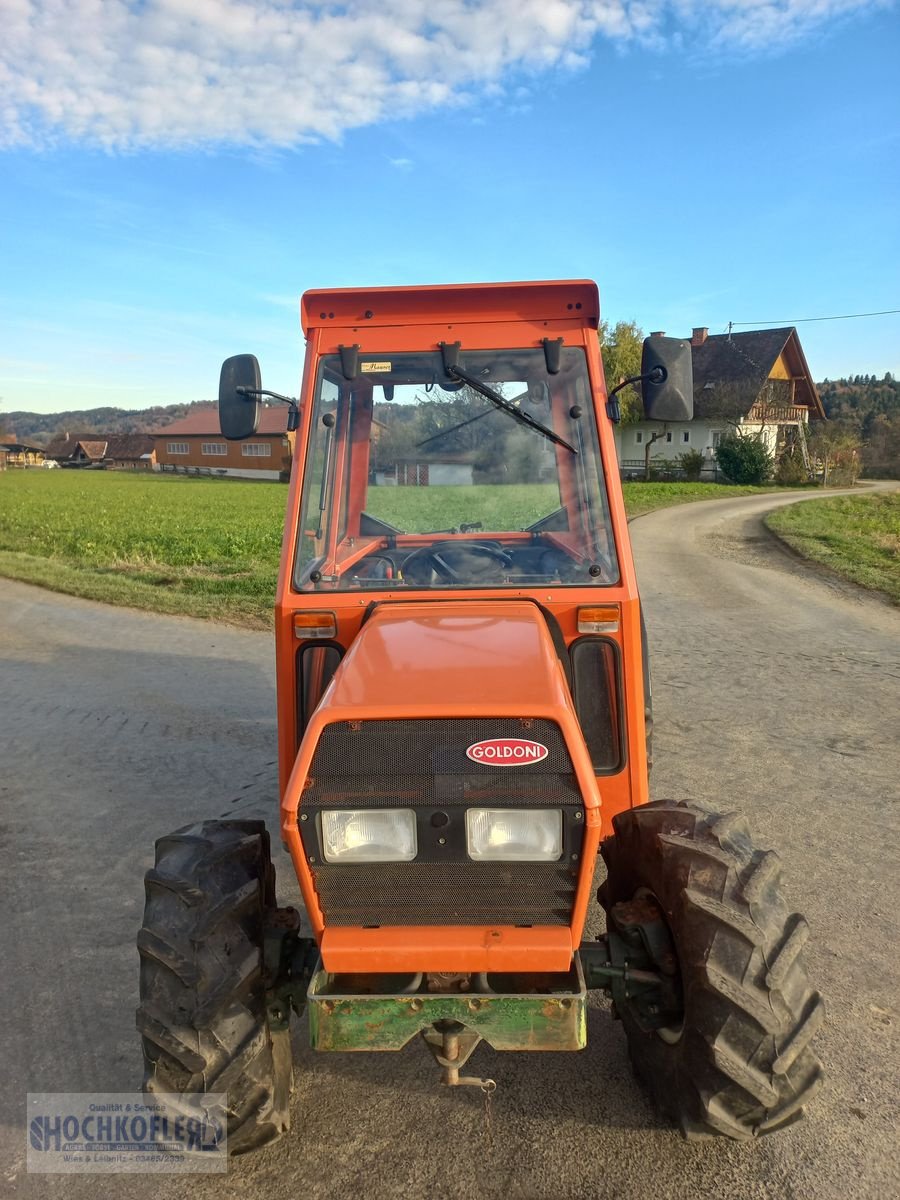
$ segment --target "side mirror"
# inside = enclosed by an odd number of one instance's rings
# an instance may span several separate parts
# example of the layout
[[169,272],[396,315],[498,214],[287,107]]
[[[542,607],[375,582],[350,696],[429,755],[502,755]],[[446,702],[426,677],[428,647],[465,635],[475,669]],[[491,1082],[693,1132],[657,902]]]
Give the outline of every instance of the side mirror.
[[218,407],[221,432],[228,440],[239,440],[257,433],[261,405],[259,395],[261,384],[260,368],[256,356],[244,354],[231,357],[223,363],[220,376]]
[[644,339],[641,372],[642,379],[641,388],[646,419],[664,421],[690,421],[693,417],[693,383],[691,345],[683,339],[655,336]]

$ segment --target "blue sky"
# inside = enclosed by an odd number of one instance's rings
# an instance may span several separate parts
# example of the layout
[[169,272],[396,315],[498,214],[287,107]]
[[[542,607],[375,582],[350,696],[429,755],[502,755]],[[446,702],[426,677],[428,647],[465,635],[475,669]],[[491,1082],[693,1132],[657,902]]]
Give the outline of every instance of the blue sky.
[[[599,281],[603,316],[683,335],[699,324],[720,333],[729,322],[764,322],[900,308],[900,9],[889,0],[517,0],[361,1],[327,5],[299,0],[0,0],[0,171],[0,409],[53,411],[109,404],[129,408],[213,397],[222,358],[240,351],[258,354],[266,387],[296,391],[303,350],[297,312],[300,292],[309,287],[589,276]],[[797,326],[815,377],[900,371],[899,315]]]

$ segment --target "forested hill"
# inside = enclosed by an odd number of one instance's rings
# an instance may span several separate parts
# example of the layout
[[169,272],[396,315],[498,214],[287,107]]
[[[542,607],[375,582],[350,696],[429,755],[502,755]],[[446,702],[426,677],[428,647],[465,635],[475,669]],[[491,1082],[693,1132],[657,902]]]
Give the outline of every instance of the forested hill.
[[100,407],[92,409],[46,414],[24,411],[0,413],[0,426],[5,434],[24,441],[44,445],[57,433],[141,433],[154,431],[187,415],[196,408],[205,406],[210,402],[195,402],[187,404],[175,404],[134,411],[113,407]]
[[861,440],[864,475],[874,478],[900,478],[900,381],[895,380],[889,372],[880,378],[870,375],[859,375],[837,380],[825,380],[817,385],[828,418],[846,428]]
[[827,415],[830,419],[857,420],[862,424],[871,421],[880,413],[892,418],[900,415],[900,381],[895,380],[889,372],[882,379],[871,375],[857,376],[836,380],[825,380],[817,385]]

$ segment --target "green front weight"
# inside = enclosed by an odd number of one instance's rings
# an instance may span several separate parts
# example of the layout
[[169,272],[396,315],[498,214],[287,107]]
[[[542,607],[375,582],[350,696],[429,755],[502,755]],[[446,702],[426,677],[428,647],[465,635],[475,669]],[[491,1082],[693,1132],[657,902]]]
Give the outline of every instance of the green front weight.
[[487,992],[427,994],[423,993],[362,994],[350,995],[331,991],[333,977],[318,965],[307,992],[311,1047],[323,1051],[383,1051],[400,1050],[421,1031],[444,1019],[455,1021],[476,1032],[497,1051],[573,1051],[586,1047],[586,988],[580,960],[576,954],[567,989],[544,994]]

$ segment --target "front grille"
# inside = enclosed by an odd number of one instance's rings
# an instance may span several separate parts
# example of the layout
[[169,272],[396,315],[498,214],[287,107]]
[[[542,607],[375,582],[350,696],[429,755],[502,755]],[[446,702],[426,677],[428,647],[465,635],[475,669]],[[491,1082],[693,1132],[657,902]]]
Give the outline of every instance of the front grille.
[[[524,723],[514,718],[338,722],[327,727],[317,746],[301,801],[301,833],[327,926],[462,925],[569,925],[577,885],[583,825],[582,801],[565,743],[557,725],[544,719]],[[328,864],[321,858],[317,819],[324,808],[410,807],[417,815],[418,856],[412,863]],[[563,856],[555,863],[482,863],[470,861],[465,850],[464,814],[467,807],[561,808],[563,813]],[[471,744],[491,738],[526,738],[548,747],[547,759],[526,766],[500,767],[467,759],[465,751]]]

